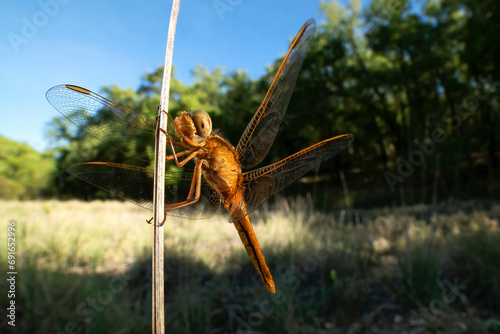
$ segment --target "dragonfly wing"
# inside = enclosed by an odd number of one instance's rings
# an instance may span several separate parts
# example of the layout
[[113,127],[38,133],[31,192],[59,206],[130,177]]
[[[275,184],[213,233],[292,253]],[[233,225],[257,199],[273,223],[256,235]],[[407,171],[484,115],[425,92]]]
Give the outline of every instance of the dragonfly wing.
[[315,20],[309,19],[296,36],[282,62],[262,103],[246,128],[237,146],[237,150],[239,157],[239,161],[244,168],[247,169],[255,166],[264,159],[273,143],[280,126],[290,100],[295,84],[299,72],[307,53],[313,37],[315,29]]
[[[71,166],[66,170],[71,174],[89,183],[148,210],[153,211],[154,182],[152,169],[114,163],[98,162],[90,162],[88,163],[82,163]],[[177,217],[199,219],[211,217],[218,211],[221,203],[221,199],[219,193],[212,188],[208,183],[203,182],[200,200],[194,204],[169,212],[169,215]],[[188,172],[176,172],[166,171],[165,182],[165,205],[177,203],[186,199],[190,188],[192,177],[192,173]]]
[[[288,157],[276,163],[243,174],[245,187],[243,198],[246,205],[246,212],[250,213],[266,201],[270,197],[274,195],[299,178],[307,172],[322,162],[334,156],[351,145],[354,138],[352,134],[345,134],[318,143]],[[234,220],[242,217],[232,217]]]
[[156,129],[156,124],[147,120],[139,115],[89,90],[73,85],[59,85],[47,90],[46,97],[51,105],[79,128],[117,150],[127,154],[130,152],[124,152],[124,147],[123,143],[127,142],[127,138],[142,136],[146,136],[152,139]]

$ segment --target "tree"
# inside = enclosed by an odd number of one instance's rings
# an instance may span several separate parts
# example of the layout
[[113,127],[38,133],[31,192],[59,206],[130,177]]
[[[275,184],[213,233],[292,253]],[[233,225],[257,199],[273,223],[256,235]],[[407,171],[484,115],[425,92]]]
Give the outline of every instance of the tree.
[[[498,101],[500,26],[496,19],[499,15],[500,4],[494,1],[450,0],[430,0],[421,5],[418,1],[373,0],[365,9],[355,0],[345,7],[334,1],[324,2],[320,5],[326,19],[318,26],[316,37],[300,74],[280,132],[264,163],[278,160],[323,139],[349,132],[354,133],[355,141],[348,154],[344,153],[321,166],[317,173],[337,179],[338,170],[345,170],[347,184],[353,189],[354,203],[372,204],[428,202],[432,199],[466,196],[470,194],[493,197],[499,193],[498,155],[500,138],[499,125],[500,109]],[[174,118],[180,110],[205,109],[211,116],[214,124],[232,144],[236,145],[244,129],[261,102],[282,60],[278,59],[261,79],[251,80],[244,71],[223,72],[220,68],[211,72],[199,64],[193,71],[195,79],[192,85],[186,85],[173,78],[171,91],[170,112]],[[151,165],[154,143],[152,136],[140,136],[136,133],[120,133],[113,137],[116,143],[102,143],[77,130],[72,130],[59,118],[52,125],[52,136],[61,144],[57,148],[57,164],[59,169],[77,162],[97,160],[131,163],[129,156],[143,159],[145,165]],[[124,89],[114,86],[104,88],[104,93],[112,100],[152,120],[156,118],[163,69],[159,68],[152,73],[146,74],[138,90]],[[89,120],[89,126],[97,126],[99,120]]]
[[52,160],[50,154],[43,154],[38,152],[27,145],[15,142],[4,137],[0,136],[0,198],[5,199],[29,199],[44,195],[49,195],[50,189],[49,187],[51,178],[54,171],[54,165]]

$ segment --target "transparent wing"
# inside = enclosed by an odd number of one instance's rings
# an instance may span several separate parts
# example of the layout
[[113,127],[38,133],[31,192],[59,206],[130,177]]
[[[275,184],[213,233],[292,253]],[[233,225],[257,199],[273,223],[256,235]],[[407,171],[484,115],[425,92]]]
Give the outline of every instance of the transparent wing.
[[[124,148],[128,138],[137,138],[137,143],[142,143],[146,140],[153,140],[156,128],[156,124],[125,108],[89,90],[73,85],[58,85],[48,90],[46,94],[46,98],[52,106],[73,123],[82,130],[100,140],[104,143],[117,150],[129,155],[131,152],[124,152]],[[146,137],[142,140],[140,136]]]
[[290,100],[295,84],[299,72],[307,53],[313,37],[315,29],[315,20],[309,19],[296,36],[283,60],[263,101],[251,120],[244,132],[237,146],[238,157],[243,168],[247,169],[255,166],[264,159],[273,143],[280,126]]
[[248,214],[257,208],[269,198],[286,187],[322,162],[334,156],[351,145],[354,138],[352,134],[344,134],[318,143],[288,157],[278,162],[243,174],[245,188],[240,206],[244,206],[246,203],[246,208],[236,206],[231,213],[231,217],[233,221],[239,220],[237,212],[243,212]]
[[[153,211],[154,178],[154,171],[151,169],[107,162],[91,162],[87,163],[82,163],[71,166],[66,170],[71,174],[89,183],[148,210]],[[220,208],[221,200],[219,193],[212,188],[208,183],[204,182],[202,184],[200,200],[194,204],[171,211],[168,215],[185,218],[201,219],[210,217],[216,213]],[[186,200],[190,187],[193,175],[189,172],[176,172],[166,171],[165,182],[165,199],[166,205],[173,204]]]

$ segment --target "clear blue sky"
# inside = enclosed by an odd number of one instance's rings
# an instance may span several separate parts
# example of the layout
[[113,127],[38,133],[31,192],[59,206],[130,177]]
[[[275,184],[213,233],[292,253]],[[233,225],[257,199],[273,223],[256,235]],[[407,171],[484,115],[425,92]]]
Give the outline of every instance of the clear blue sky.
[[[60,114],[45,100],[45,92],[53,86],[64,83],[75,84],[97,92],[104,86],[116,84],[123,88],[137,88],[143,75],[163,64],[171,5],[171,1],[146,1],[132,0],[116,1],[34,0],[22,1],[0,1],[0,111],[2,118],[0,125],[0,135],[29,144],[41,152],[49,145],[43,134],[48,122]],[[216,67],[222,67],[228,70],[245,69],[253,79],[265,74],[265,68],[286,51],[290,40],[309,17],[321,22],[318,0],[203,0],[182,0],[178,20],[173,59],[176,70],[176,77],[186,84],[192,81],[191,70],[199,63],[212,70]],[[232,3],[226,12],[217,12],[213,3]]]

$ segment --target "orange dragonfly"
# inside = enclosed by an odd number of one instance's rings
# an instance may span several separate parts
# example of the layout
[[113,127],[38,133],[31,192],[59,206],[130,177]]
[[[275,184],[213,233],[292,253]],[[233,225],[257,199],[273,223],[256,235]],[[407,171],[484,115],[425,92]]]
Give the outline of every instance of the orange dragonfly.
[[[324,161],[350,146],[353,140],[353,134],[345,134],[322,141],[273,164],[246,172],[241,171],[258,165],[265,157],[274,141],[287,109],[300,68],[310,46],[315,30],[315,22],[311,19],[302,27],[292,43],[280,66],[262,103],[249,123],[236,147],[213,131],[210,116],[203,110],[185,111],[173,120],[168,116],[174,127],[175,134],[167,134],[172,154],[167,156],[166,160],[174,160],[177,167],[181,167],[191,160],[195,162],[194,170],[178,172],[166,171],[165,185],[166,213],[173,216],[189,218],[206,218],[217,212],[221,204],[226,208],[245,248],[264,284],[271,293],[275,293],[275,285],[249,219],[249,214],[272,196]],[[61,113],[81,129],[117,149],[113,143],[122,135],[115,130],[155,133],[157,125],[99,95],[78,86],[60,85],[52,88],[46,94],[48,101]],[[67,172],[87,182],[152,211],[153,187],[153,169],[107,162],[86,162],[69,167]]]

